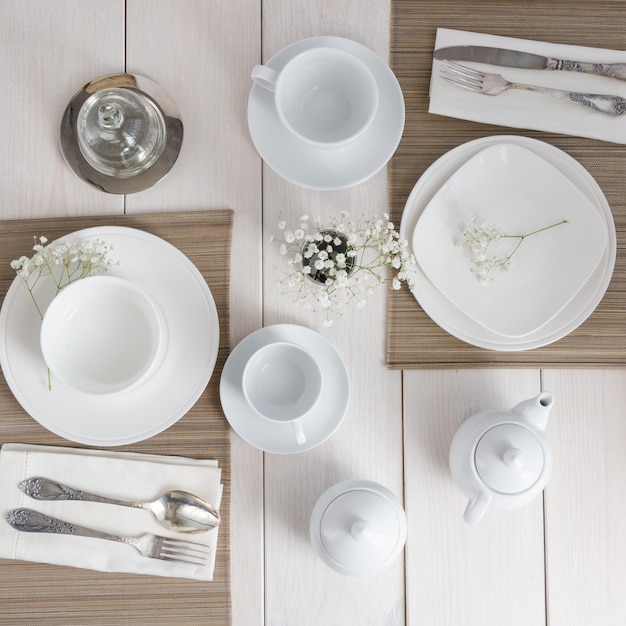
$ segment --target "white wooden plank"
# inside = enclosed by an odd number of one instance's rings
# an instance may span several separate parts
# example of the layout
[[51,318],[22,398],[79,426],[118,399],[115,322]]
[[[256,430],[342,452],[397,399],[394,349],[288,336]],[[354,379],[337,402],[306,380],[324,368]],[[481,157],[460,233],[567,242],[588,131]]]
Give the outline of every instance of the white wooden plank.
[[[331,341],[341,354],[349,369],[352,394],[348,411],[338,430],[327,442],[306,453],[290,456],[265,455],[266,620],[268,624],[385,624],[404,624],[404,563],[401,557],[382,573],[368,578],[350,578],[332,571],[314,553],[309,540],[309,518],[316,501],[328,487],[347,479],[368,479],[388,487],[402,502],[402,458],[401,389],[399,372],[386,371],[384,364],[384,311],[386,295],[383,287],[363,309],[354,309],[330,329],[322,327],[320,317],[293,309],[288,296],[267,295],[266,323],[298,323],[316,330]],[[375,188],[369,188],[375,197]]]
[[626,481],[626,375],[625,371],[575,370],[573,371],[543,371],[544,385],[555,393],[557,399],[548,431],[554,454],[554,470],[546,491],[546,536],[547,544],[548,616],[550,626],[585,626],[589,624],[620,626],[626,622],[626,534],[623,527],[626,516],[626,501],[623,494]]
[[[207,2],[203,0],[127,0],[127,71],[146,75],[160,84],[172,95],[181,111],[184,127],[184,139],[179,159],[167,177],[152,188],[126,197],[126,212],[204,210],[229,207],[235,211],[231,264],[231,346],[261,325],[261,162],[248,135],[246,117],[247,98],[250,86],[249,70],[260,58],[260,13],[258,0],[230,0],[226,2]],[[263,624],[263,479],[262,454],[233,436],[232,447],[231,559],[233,624]]]
[[[380,482],[402,499],[402,438],[400,373],[386,370],[384,362],[386,293],[384,286],[371,298],[365,309],[351,309],[332,328],[324,328],[320,315],[294,308],[289,297],[281,295],[275,283],[279,274],[272,267],[284,263],[276,245],[266,245],[264,257],[265,324],[284,322],[302,324],[320,332],[335,345],[347,364],[351,376],[352,395],[348,412],[338,431],[326,442],[312,451],[292,456],[265,455],[266,591],[266,623],[270,625],[296,624],[300,626],[326,624],[404,624],[404,569],[401,557],[381,574],[366,578],[350,578],[337,573],[324,564],[313,551],[309,539],[309,518],[315,502],[327,488],[344,479],[361,478]],[[263,2],[263,58],[267,59],[281,48],[299,39],[317,35],[334,35],[352,38],[372,48],[387,60],[389,41],[389,6],[387,2],[274,1]],[[336,216],[345,208],[356,218],[362,213],[372,215],[387,210],[387,180],[385,171],[359,186],[336,192],[309,191],[285,181],[276,173],[264,167],[264,226],[266,243],[271,233],[276,233],[279,219],[295,220],[302,214]]]
[[0,62],[0,83],[3,87],[3,148],[0,155],[0,207],[4,219],[29,217],[118,213],[123,212],[123,198],[102,193],[77,177],[66,165],[60,149],[59,134],[62,114],[73,95],[86,83],[103,75],[123,70],[124,56],[124,0],[84,2],[80,0],[21,0],[0,2],[0,24],[2,43]]
[[145,75],[163,86],[173,97],[181,111],[184,127],[184,138],[180,155],[171,172],[151,189],[126,197],[127,212],[161,210],[165,211],[231,208],[235,211],[235,226],[233,242],[231,303],[232,307],[232,338],[237,341],[260,325],[260,303],[261,215],[260,211],[261,163],[249,137],[246,118],[247,97],[250,87],[249,70],[260,58],[260,18],[257,1],[243,0],[224,2],[207,2],[200,0],[167,1],[129,0],[127,4],[127,71]]
[[407,544],[407,611],[409,624],[451,624],[467,626],[541,626],[545,625],[543,559],[543,510],[541,496],[522,508],[511,511],[489,510],[478,524],[469,527],[462,519],[467,500],[452,480],[448,462],[449,448],[454,434],[464,419],[484,409],[508,410],[521,401],[539,393],[539,373],[535,371],[487,370],[460,370],[462,371],[404,372],[404,427],[406,506],[409,523],[409,536]]

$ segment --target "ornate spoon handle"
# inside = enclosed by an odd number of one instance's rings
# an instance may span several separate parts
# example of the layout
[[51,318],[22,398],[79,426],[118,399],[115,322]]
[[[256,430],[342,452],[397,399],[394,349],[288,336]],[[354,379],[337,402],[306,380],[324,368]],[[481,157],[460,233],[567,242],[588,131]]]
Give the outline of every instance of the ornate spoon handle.
[[48,479],[43,477],[34,477],[21,482],[19,486],[22,491],[31,497],[38,500],[71,500],[97,502],[125,506],[135,508],[144,508],[143,504],[101,496],[82,491],[71,487]]

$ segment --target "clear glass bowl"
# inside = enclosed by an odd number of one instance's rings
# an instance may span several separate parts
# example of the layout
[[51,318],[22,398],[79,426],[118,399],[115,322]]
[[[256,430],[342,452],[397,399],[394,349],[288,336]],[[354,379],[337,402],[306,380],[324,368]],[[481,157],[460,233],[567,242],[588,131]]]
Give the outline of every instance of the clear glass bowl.
[[90,165],[98,171],[109,176],[130,177],[150,168],[163,153],[167,139],[165,123],[160,111],[147,96],[125,88],[114,88],[100,91],[89,97],[82,106],[79,112],[77,122],[77,138],[81,152]]
[[131,193],[141,191],[155,184],[169,172],[177,159],[182,144],[183,127],[179,111],[170,95],[156,83],[142,76],[127,74],[113,74],[90,82],[75,94],[65,110],[61,124],[61,146],[66,163],[80,178],[103,191],[111,193]]

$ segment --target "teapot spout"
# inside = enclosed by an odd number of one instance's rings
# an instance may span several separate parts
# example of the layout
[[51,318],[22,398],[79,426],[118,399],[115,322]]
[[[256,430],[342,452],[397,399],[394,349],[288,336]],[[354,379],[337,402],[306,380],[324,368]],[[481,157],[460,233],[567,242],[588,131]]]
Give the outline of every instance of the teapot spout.
[[521,414],[525,419],[541,431],[545,431],[547,424],[549,414],[554,403],[554,395],[550,392],[541,392],[538,396],[524,401],[516,405],[512,410],[513,413]]

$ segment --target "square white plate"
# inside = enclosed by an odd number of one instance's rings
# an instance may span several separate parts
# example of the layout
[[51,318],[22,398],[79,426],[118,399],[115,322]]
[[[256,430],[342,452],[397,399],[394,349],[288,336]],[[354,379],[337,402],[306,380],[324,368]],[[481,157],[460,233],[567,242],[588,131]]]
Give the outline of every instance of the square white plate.
[[[418,263],[428,278],[445,297],[472,319],[493,332],[510,337],[522,337],[539,329],[561,311],[589,278],[600,260],[607,244],[606,226],[601,216],[588,199],[567,177],[535,153],[513,144],[500,144],[484,149],[458,169],[433,197],[418,220],[413,236],[413,249]],[[526,238],[514,254],[508,271],[496,270],[485,283],[473,272],[468,247],[460,245],[472,218],[495,225],[508,234],[515,235],[532,232],[566,219],[567,223]],[[502,239],[489,247],[489,256],[508,256],[518,242],[513,239]]]

